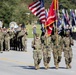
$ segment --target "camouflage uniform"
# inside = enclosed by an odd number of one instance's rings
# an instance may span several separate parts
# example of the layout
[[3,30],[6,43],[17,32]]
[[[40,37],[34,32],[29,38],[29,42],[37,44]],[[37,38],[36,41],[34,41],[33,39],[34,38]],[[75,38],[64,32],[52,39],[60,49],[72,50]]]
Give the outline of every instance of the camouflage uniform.
[[4,37],[3,33],[0,29],[0,50],[1,54],[3,50],[3,45]]
[[42,57],[41,45],[41,41],[38,35],[36,35],[36,37],[32,42],[32,48],[34,49],[33,52],[33,57],[34,61],[35,69],[39,69],[39,65],[41,61]]
[[45,69],[49,68],[49,64],[51,57],[51,37],[49,35],[48,37],[44,35],[43,37],[42,35],[43,44],[42,42],[43,54],[43,58]]
[[10,31],[9,33],[10,37],[10,47],[11,51],[12,49],[16,50],[12,47],[14,47],[14,43],[15,33],[14,31]]
[[[70,63],[72,62],[72,57],[73,55],[71,45],[73,45],[74,44],[73,39],[69,36],[69,32],[67,31],[66,30],[66,35],[63,39],[64,50],[64,54],[66,66],[67,70],[68,68],[72,68],[71,67]],[[67,35],[68,35],[68,36],[67,37]]]
[[5,49],[9,51],[10,49],[10,37],[9,32],[6,32],[4,39],[5,39]]
[[55,35],[52,35],[52,39],[53,47],[53,54],[54,60],[54,64],[56,67],[57,70],[59,66],[59,64],[60,60],[61,62],[62,49],[63,45],[61,36],[57,34],[53,34]]
[[27,51],[27,32],[24,30],[25,33],[23,37],[22,38],[22,39],[23,51]]
[[22,51],[22,37],[23,37],[25,33],[22,29],[20,32],[19,30],[17,37],[19,50]]

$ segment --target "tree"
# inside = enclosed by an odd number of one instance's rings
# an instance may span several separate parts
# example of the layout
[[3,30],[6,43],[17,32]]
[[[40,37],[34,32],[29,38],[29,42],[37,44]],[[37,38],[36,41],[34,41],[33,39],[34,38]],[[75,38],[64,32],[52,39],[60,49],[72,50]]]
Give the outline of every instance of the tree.
[[[33,2],[37,0],[1,0],[0,3],[0,20],[3,20],[4,21],[4,25],[7,27],[11,21],[17,21],[15,22],[20,23],[24,22],[25,24],[29,23],[33,23],[31,22],[38,19],[38,18],[32,14],[28,8],[28,5]],[[63,8],[68,9],[76,9],[75,2],[76,4],[76,0],[59,0],[59,5],[61,10]],[[45,2],[45,8],[48,9],[49,8],[52,1],[53,0],[44,0]],[[30,13],[29,17],[27,14],[26,16],[26,13]]]

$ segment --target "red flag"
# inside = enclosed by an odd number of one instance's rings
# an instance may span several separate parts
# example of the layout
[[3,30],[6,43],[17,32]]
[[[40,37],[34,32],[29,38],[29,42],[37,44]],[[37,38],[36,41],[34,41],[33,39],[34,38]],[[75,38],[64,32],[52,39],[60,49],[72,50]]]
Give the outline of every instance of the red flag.
[[46,27],[47,33],[47,34],[49,37],[52,33],[53,25],[48,26]]
[[[56,10],[58,10],[58,0],[53,0],[51,5],[50,6],[49,13],[48,11],[48,15],[45,25],[45,27],[51,26],[52,28],[53,26],[50,25],[54,25],[53,24],[56,20],[57,15],[56,14]],[[50,30],[46,30],[50,32],[47,32],[51,35],[50,31],[51,32],[53,31]]]

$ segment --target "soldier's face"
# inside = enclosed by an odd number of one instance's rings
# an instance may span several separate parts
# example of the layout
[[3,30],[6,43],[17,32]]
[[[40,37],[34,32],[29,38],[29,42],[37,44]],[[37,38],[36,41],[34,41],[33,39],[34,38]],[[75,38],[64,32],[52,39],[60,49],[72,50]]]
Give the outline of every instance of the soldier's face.
[[39,39],[39,37],[36,37],[36,39]]
[[68,37],[69,35],[70,34],[65,35]]

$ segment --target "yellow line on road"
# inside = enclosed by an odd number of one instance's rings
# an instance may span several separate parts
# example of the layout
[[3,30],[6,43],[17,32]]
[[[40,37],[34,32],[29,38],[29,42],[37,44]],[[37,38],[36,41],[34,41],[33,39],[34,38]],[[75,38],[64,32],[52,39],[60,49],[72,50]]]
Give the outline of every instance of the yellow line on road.
[[13,60],[6,58],[0,58],[1,61],[11,62],[24,65],[31,66],[33,66],[33,64],[28,64],[24,62],[20,61]]

